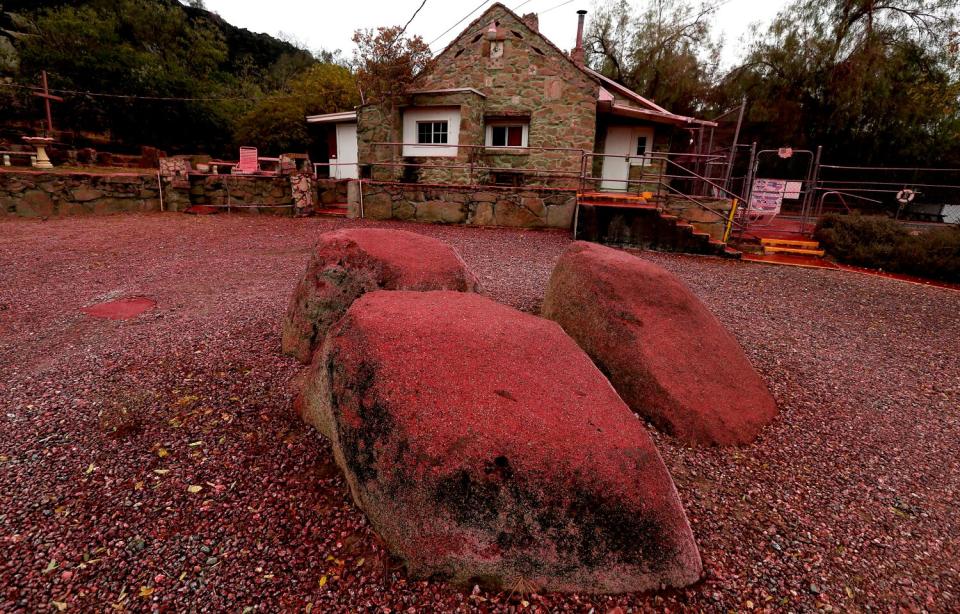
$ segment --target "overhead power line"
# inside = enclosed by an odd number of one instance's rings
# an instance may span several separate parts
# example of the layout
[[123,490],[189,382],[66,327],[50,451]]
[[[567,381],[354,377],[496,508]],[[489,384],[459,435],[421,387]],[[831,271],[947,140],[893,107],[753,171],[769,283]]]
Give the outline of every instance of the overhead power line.
[[410,18],[403,27],[397,37],[398,40],[405,32],[407,28],[410,24],[415,18],[424,6],[427,0],[423,0],[419,6]]
[[[170,101],[195,102],[218,101],[257,101],[261,98],[253,97],[244,97],[240,96],[230,97],[182,97],[148,96],[128,94],[119,94],[72,90],[58,89],[50,88],[49,91],[56,94],[75,95],[80,95],[94,97],[135,100],[156,101]],[[41,88],[11,83],[0,83],[0,87],[36,91],[41,91]]]
[[575,0],[568,0],[560,4],[554,6],[541,12],[540,15],[543,15],[557,9],[572,3]]
[[431,46],[436,42],[442,38],[451,31],[472,15],[478,10],[491,1],[489,0],[484,0],[481,4],[476,7],[469,12],[462,18],[445,31],[440,35],[433,40],[427,44]]

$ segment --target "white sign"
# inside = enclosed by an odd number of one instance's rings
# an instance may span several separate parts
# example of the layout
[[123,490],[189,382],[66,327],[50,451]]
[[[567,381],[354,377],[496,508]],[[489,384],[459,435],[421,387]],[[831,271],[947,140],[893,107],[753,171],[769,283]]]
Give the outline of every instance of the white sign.
[[802,190],[803,182],[799,181],[787,181],[783,197],[787,200],[799,200]]
[[766,179],[756,178],[753,183],[753,188],[750,197],[749,209],[750,213],[767,215],[771,216],[779,214],[782,204],[787,183],[785,180],[775,179]]

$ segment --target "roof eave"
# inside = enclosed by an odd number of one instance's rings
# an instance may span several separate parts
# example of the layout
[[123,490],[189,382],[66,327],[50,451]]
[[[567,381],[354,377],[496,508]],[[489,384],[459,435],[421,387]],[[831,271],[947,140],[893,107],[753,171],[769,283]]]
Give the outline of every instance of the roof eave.
[[629,117],[637,119],[646,119],[653,122],[683,126],[694,124],[710,127],[718,125],[714,122],[712,122],[666,112],[667,113],[615,104],[615,103],[598,104],[602,112],[606,112],[611,114],[623,117]]
[[346,112],[341,112],[306,116],[306,122],[310,124],[325,123],[345,123],[357,121],[357,111],[348,111]]

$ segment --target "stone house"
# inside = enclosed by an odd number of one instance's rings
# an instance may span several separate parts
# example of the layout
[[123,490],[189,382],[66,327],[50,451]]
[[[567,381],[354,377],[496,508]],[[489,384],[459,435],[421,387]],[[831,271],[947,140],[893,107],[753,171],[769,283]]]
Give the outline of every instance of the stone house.
[[649,188],[639,179],[655,177],[659,161],[648,158],[652,153],[687,148],[692,131],[712,123],[674,114],[585,66],[581,38],[585,11],[580,11],[577,47],[567,55],[539,32],[537,14],[520,16],[498,2],[486,10],[443,50],[402,99],[361,106],[354,112],[310,117],[307,122],[336,124],[338,164],[333,170],[337,177],[363,177],[361,193],[365,216],[481,224],[570,227],[578,192],[640,192]]

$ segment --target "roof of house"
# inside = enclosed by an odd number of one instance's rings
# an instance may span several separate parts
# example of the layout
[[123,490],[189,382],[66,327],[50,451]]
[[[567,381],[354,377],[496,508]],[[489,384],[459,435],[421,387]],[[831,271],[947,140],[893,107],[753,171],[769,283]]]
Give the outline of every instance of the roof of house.
[[357,121],[357,111],[347,111],[345,112],[341,112],[306,116],[307,123],[340,123],[353,122]]
[[609,110],[615,115],[629,115],[624,109],[635,110],[625,105],[616,105],[613,100],[607,100],[608,90],[613,90],[621,96],[641,106],[636,115],[652,121],[675,124],[694,124],[710,126],[716,126],[715,122],[695,118],[672,113],[659,105],[611,79],[588,67],[574,62],[569,55],[537,30],[530,27],[519,15],[503,4],[498,2],[492,5],[458,34],[437,56],[437,60],[447,53],[464,34],[488,19],[491,12],[501,8],[514,18],[533,35],[538,37],[578,70],[601,86],[598,91],[598,102],[613,104]]

